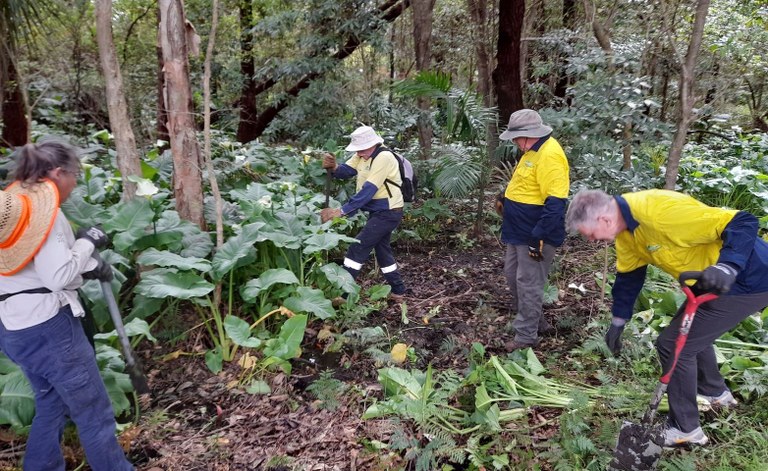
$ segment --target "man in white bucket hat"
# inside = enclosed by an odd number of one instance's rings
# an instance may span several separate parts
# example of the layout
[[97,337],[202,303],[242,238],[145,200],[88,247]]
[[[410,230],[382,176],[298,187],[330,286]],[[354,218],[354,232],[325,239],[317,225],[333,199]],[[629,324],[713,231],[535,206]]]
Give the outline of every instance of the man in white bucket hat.
[[384,140],[369,126],[360,126],[351,135],[351,141],[345,150],[355,152],[354,156],[341,165],[337,165],[335,158],[332,154],[325,154],[322,167],[333,170],[333,176],[340,179],[357,178],[356,193],[340,208],[326,208],[321,211],[321,220],[325,222],[334,218],[353,214],[359,210],[368,211],[368,221],[356,238],[360,241],[349,247],[343,263],[346,270],[356,279],[373,249],[384,278],[391,287],[391,298],[397,302],[401,301],[406,291],[390,242],[392,233],[399,225],[403,216],[404,199],[400,187],[402,183],[397,159],[391,151],[382,145]]
[[514,331],[514,340],[507,343],[506,348],[510,350],[538,346],[539,334],[551,333],[552,327],[543,317],[543,291],[556,248],[562,244],[565,238],[564,218],[569,190],[569,165],[562,147],[551,135],[552,128],[544,124],[539,114],[535,110],[523,109],[513,113],[510,117],[508,127],[499,137],[503,140],[512,140],[523,153],[504,192],[497,197],[496,210],[503,218],[501,239],[506,245],[504,272],[511,293],[512,309],[517,313],[511,326]]

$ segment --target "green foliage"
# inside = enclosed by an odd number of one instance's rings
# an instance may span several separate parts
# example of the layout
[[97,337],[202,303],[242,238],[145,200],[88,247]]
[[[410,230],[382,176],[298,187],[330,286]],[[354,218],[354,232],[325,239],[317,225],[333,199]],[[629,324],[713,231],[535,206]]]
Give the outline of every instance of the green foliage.
[[348,389],[344,382],[333,378],[333,373],[329,371],[321,372],[319,378],[314,381],[307,387],[307,391],[311,393],[320,403],[320,408],[331,411],[336,411],[341,404],[340,398],[345,394]]

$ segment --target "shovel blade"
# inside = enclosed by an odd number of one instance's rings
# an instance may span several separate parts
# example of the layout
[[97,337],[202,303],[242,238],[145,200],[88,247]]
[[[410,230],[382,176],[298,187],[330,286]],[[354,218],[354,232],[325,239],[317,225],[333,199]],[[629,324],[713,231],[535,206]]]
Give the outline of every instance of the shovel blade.
[[622,425],[613,458],[608,467],[608,471],[651,471],[655,470],[662,453],[664,441],[663,427],[644,426],[625,421]]

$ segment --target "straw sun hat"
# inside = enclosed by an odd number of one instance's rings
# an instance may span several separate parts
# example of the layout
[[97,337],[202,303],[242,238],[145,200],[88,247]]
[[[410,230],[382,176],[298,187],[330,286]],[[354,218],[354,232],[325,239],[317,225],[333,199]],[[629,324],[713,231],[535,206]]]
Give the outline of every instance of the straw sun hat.
[[15,274],[30,262],[37,253],[52,228],[59,204],[59,194],[56,186],[50,179],[39,183],[23,187],[19,181],[14,183],[0,193],[0,275],[6,276]]

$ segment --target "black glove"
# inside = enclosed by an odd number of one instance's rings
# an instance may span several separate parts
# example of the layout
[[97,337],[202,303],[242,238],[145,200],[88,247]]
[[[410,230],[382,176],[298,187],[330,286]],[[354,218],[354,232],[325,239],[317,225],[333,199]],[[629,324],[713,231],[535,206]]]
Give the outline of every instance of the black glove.
[[98,249],[105,247],[108,243],[109,239],[107,235],[99,225],[86,228],[82,227],[78,230],[76,234],[76,238],[80,239],[84,239],[88,240],[93,243],[94,247]]
[[726,263],[716,263],[718,264],[707,267],[703,272],[697,284],[703,290],[717,294],[722,294],[728,292],[734,283],[739,271],[734,267]]
[[103,260],[96,252],[93,257],[98,262],[97,266],[93,270],[83,273],[82,276],[85,279],[96,279],[100,281],[104,281],[108,282],[113,279],[113,274],[111,265]]
[[528,253],[530,257],[537,261],[543,261],[543,253],[542,255],[544,244],[544,240],[536,240],[529,243],[529,253]]
[[621,336],[624,329],[624,325],[616,325],[612,323],[605,335],[605,340],[608,347],[614,355],[618,355],[621,351],[622,347]]

